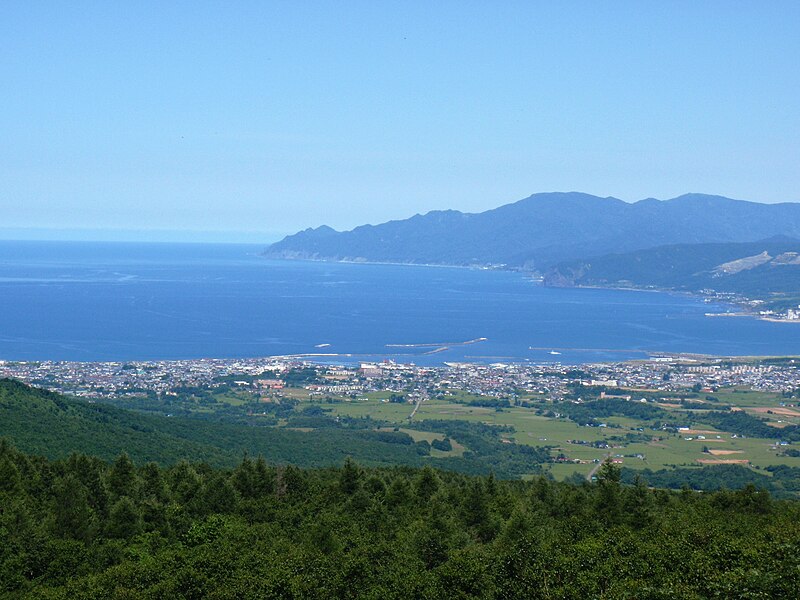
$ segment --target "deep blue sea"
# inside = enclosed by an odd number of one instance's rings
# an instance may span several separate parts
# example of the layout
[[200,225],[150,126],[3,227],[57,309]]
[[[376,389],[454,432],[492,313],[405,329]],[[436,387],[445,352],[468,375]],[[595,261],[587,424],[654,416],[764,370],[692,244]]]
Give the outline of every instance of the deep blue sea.
[[[664,352],[739,355],[800,354],[800,326],[741,318],[708,318],[704,314],[728,309],[685,296],[664,293],[591,289],[546,289],[520,273],[451,268],[267,260],[259,256],[261,245],[152,244],[0,241],[0,360],[51,360],[116,361],[310,354],[351,354],[323,360],[355,361],[388,358],[420,364],[439,364],[446,361],[524,361],[569,363],[640,358]],[[456,344],[485,337],[474,344]]]

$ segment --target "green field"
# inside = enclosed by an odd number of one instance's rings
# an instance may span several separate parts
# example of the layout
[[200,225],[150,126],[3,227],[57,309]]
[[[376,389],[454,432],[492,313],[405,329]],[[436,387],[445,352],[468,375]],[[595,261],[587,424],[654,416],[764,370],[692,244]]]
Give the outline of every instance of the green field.
[[[586,477],[599,462],[610,456],[631,470],[700,467],[707,465],[744,465],[766,475],[765,468],[776,465],[800,467],[800,457],[786,456],[787,446],[776,445],[783,429],[800,425],[800,409],[781,394],[742,388],[726,388],[707,393],[682,392],[663,396],[647,390],[621,390],[636,398],[645,396],[656,401],[643,403],[599,396],[602,390],[578,389],[573,397],[581,396],[582,402],[555,402],[544,395],[522,395],[513,406],[483,406],[511,401],[455,390],[437,393],[422,403],[410,421],[414,403],[397,399],[407,397],[406,393],[384,390],[348,396],[313,393],[302,387],[289,387],[279,391],[256,392],[230,387],[216,390],[196,390],[159,407],[155,398],[128,400],[127,408],[256,425],[266,425],[316,435],[317,428],[338,425],[312,419],[351,418],[346,427],[398,429],[418,443],[444,439],[442,424],[427,431],[425,421],[460,421],[505,427],[496,440],[539,448],[549,447],[553,462],[531,465],[531,474],[543,468],[559,480],[577,473]],[[480,441],[464,432],[450,434],[452,450],[430,449],[430,460],[469,458]],[[739,415],[761,427],[744,433],[726,420],[731,415]],[[526,465],[518,463],[513,467],[516,473],[526,473]],[[494,464],[484,449],[485,466]],[[800,444],[795,432],[794,444]],[[677,429],[688,425],[689,431]]]
[[[563,455],[568,462],[555,462],[545,467],[558,480],[576,473],[586,476],[598,462],[609,456],[622,460],[624,466],[636,469],[648,468],[654,470],[670,467],[699,467],[705,464],[736,464],[730,461],[746,461],[750,467],[759,468],[781,464],[800,467],[800,458],[785,456],[781,447],[776,447],[774,439],[732,436],[730,432],[720,431],[709,425],[696,425],[688,432],[671,432],[651,429],[648,422],[625,416],[612,415],[603,420],[605,427],[580,426],[572,420],[537,415],[534,408],[512,406],[501,410],[464,404],[482,397],[461,392],[446,399],[431,399],[423,402],[413,419],[414,425],[422,430],[402,429],[418,439],[434,440],[439,434],[424,431],[424,422],[428,419],[460,420],[513,427],[515,431],[502,436],[518,444],[552,447],[553,456]],[[767,410],[793,410],[779,394],[741,389],[724,389],[713,394],[720,409],[732,407],[761,418],[774,425],[777,439],[780,426],[800,423],[800,408],[797,416],[782,414],[768,414]],[[409,403],[390,403],[382,400],[389,396],[389,392],[369,394],[360,399],[343,401],[325,405],[336,415],[355,417],[371,417],[400,427],[408,424],[413,405]],[[690,405],[667,408],[668,413],[677,419],[688,418],[700,421],[707,410],[694,408]],[[643,436],[648,439],[626,440],[626,435]],[[593,442],[605,442],[609,447],[593,447]]]

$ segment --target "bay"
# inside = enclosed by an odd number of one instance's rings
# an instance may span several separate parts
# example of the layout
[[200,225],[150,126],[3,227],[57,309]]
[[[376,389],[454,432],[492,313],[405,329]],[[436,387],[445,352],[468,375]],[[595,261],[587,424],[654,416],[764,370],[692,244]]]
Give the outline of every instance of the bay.
[[726,311],[726,306],[705,304],[701,299],[676,294],[619,290],[544,288],[522,273],[459,268],[266,260],[260,256],[262,245],[51,242],[0,242],[0,247],[0,360],[53,360],[110,361],[253,357],[277,355],[318,355],[317,360],[351,362],[387,358],[420,364],[440,364],[447,361],[491,362],[519,361],[572,363],[632,359],[660,353],[693,353],[723,355],[800,355],[800,326],[741,318],[708,318],[705,313]]

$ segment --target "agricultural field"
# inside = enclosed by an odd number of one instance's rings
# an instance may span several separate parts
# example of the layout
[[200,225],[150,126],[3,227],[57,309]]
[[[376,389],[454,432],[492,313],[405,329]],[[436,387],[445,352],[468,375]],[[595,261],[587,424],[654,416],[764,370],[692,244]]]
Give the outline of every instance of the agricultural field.
[[[559,406],[536,398],[537,404],[528,407],[514,406],[495,408],[470,404],[492,399],[468,393],[450,394],[444,398],[432,398],[422,402],[413,419],[409,420],[414,404],[388,402],[389,393],[373,393],[357,399],[339,399],[324,406],[334,415],[358,418],[368,417],[395,425],[421,439],[426,420],[458,420],[513,428],[513,432],[502,433],[504,438],[515,443],[533,446],[549,446],[556,461],[544,467],[555,479],[563,479],[578,474],[586,477],[599,462],[609,457],[628,468],[657,470],[672,467],[698,467],[710,465],[740,464],[759,470],[772,465],[800,466],[800,457],[786,456],[786,447],[778,444],[782,428],[800,424],[800,408],[788,405],[780,394],[740,389],[723,389],[713,393],[715,411],[741,412],[766,422],[775,432],[774,437],[757,437],[734,433],[703,422],[709,406],[702,396],[695,401],[700,408],[693,407],[690,397],[684,403],[668,402],[652,403],[664,411],[670,421],[693,423],[686,429],[653,429],[653,419],[639,419],[629,416],[611,415],[602,419],[600,426],[583,426],[568,418],[542,415],[542,410],[556,412]],[[412,423],[415,429],[402,428]],[[431,439],[440,434],[428,433]]]
[[[629,470],[653,472],[668,469],[700,470],[704,467],[739,466],[770,478],[777,464],[797,469],[800,478],[800,410],[791,399],[776,393],[737,387],[675,393],[673,398],[648,389],[606,389],[575,386],[564,400],[552,399],[547,394],[525,393],[502,397],[467,392],[456,389],[440,390],[431,388],[427,394],[385,390],[343,394],[318,393],[300,384],[277,390],[255,391],[228,386],[216,389],[196,388],[167,399],[162,396],[123,400],[123,407],[165,414],[292,430],[313,436],[328,428],[399,432],[409,437],[408,443],[421,444],[425,459],[433,463],[450,461],[451,467],[469,471],[472,467],[461,461],[478,461],[484,469],[500,463],[506,476],[525,476],[544,472],[558,480],[590,477],[599,463],[609,458]],[[519,454],[520,446],[535,452],[538,460]],[[542,458],[542,448],[546,448],[551,459]]]

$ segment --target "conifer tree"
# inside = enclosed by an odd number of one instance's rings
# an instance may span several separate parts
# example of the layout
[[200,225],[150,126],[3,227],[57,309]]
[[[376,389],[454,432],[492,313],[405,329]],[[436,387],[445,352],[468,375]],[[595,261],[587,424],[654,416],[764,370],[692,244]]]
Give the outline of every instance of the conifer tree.
[[266,496],[274,492],[275,482],[274,472],[268,466],[263,456],[259,456],[254,465],[253,475],[254,477],[254,490],[257,497],[261,497]]
[[182,505],[187,505],[199,494],[201,487],[201,479],[193,467],[187,461],[181,461],[170,471],[169,478],[173,497],[175,501]]
[[105,533],[108,537],[128,539],[141,531],[141,516],[132,499],[127,496],[123,496],[112,506],[108,521],[106,522]]
[[141,473],[142,483],[142,496],[155,502],[167,502],[169,494],[163,474],[159,466],[153,462],[148,462],[142,469]]
[[114,498],[118,499],[124,496],[134,497],[136,494],[136,469],[134,463],[124,451],[114,462],[108,477],[109,488]]
[[621,487],[620,483],[621,477],[621,469],[608,458],[603,464],[597,474],[597,481],[598,493],[596,503],[597,512],[604,523],[609,526],[617,524],[620,520],[621,510]]
[[637,474],[632,488],[626,489],[625,498],[623,504],[624,513],[630,525],[636,529],[640,529],[650,524],[652,517],[653,498],[646,485],[643,479]]
[[415,492],[417,497],[422,501],[427,501],[435,494],[439,487],[439,479],[433,469],[426,465],[420,472],[415,481]]
[[203,514],[209,514],[216,513],[227,514],[231,512],[235,509],[237,501],[237,491],[226,476],[220,473],[213,475],[207,479],[203,487],[202,497],[202,506],[201,510]]
[[13,495],[18,493],[21,489],[21,480],[19,470],[13,461],[6,455],[0,454],[0,494],[6,494]]
[[54,532],[57,536],[87,541],[91,536],[94,522],[94,515],[88,501],[88,492],[83,484],[72,474],[68,474],[56,483],[53,489],[54,495]]
[[245,455],[239,465],[234,469],[233,476],[233,485],[241,496],[248,499],[256,497],[257,493],[257,486],[255,466],[249,456]]
[[349,456],[345,461],[343,466],[340,472],[339,483],[340,490],[347,495],[351,495],[357,491],[360,485],[361,471],[360,469]]

